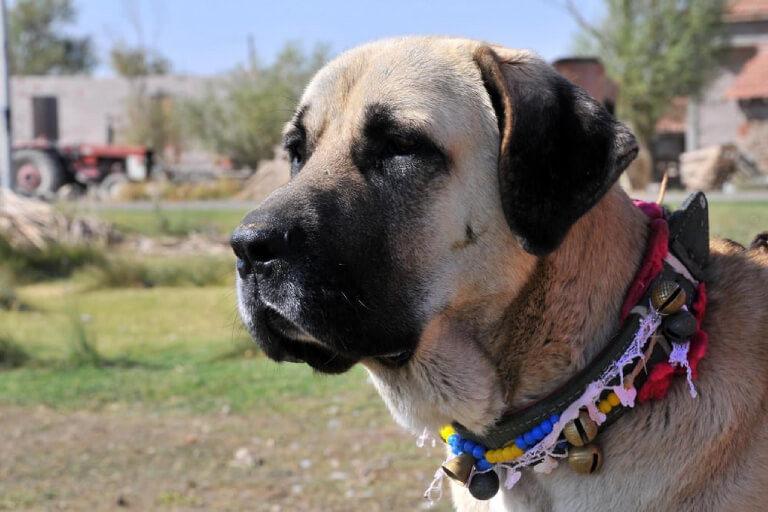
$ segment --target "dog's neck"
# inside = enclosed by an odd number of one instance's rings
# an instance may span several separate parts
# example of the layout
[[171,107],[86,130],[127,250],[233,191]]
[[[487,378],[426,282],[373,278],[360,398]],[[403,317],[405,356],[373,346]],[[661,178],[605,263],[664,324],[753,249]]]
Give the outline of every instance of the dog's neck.
[[587,365],[605,345],[619,324],[619,312],[626,292],[638,268],[645,249],[648,218],[635,206],[619,186],[615,187],[588,213],[576,223],[562,245],[553,253],[541,259],[521,292],[505,311],[490,350],[498,365],[507,407],[517,407],[546,395]]

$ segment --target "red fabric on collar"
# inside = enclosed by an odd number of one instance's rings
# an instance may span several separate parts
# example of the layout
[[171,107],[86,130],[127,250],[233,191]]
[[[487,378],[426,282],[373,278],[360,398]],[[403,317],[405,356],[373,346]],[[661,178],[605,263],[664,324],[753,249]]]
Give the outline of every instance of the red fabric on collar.
[[657,204],[635,201],[635,205],[639,207],[646,215],[650,217],[648,238],[646,245],[646,252],[639,271],[636,276],[626,295],[621,311],[620,320],[623,322],[645,293],[653,280],[663,268],[663,261],[668,252],[669,227],[663,216],[663,211]]
[[[648,239],[644,258],[635,280],[630,287],[621,310],[621,320],[623,321],[645,293],[653,280],[663,268],[663,261],[668,252],[669,227],[659,204],[640,201],[634,201],[635,205],[639,208],[650,218]],[[702,324],[706,309],[706,286],[702,282],[697,288],[697,297],[692,306],[692,311],[697,320],[698,330],[691,339],[688,355],[688,362],[692,371],[692,378],[696,380],[698,363],[706,353],[709,338],[702,328]],[[675,373],[685,373],[685,368],[675,368],[666,360],[653,366],[650,370],[647,380],[638,391],[638,402],[643,403],[651,399],[664,399]]]

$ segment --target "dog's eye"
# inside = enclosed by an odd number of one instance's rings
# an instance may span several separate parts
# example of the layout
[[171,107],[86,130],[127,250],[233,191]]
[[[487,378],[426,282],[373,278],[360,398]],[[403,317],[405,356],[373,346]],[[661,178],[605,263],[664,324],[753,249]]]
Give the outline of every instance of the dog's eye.
[[299,144],[290,144],[287,148],[291,164],[291,176],[295,175],[300,169],[303,165],[305,161],[305,152],[303,146]]
[[411,155],[417,152],[419,146],[417,141],[413,139],[404,137],[389,137],[384,148],[384,156],[402,156]]

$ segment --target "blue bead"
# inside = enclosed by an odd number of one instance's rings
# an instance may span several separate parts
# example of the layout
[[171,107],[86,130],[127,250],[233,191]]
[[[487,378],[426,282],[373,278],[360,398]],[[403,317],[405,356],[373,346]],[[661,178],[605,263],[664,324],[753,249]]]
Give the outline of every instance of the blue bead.
[[452,450],[455,455],[460,455],[461,453],[461,451],[458,446],[454,446],[453,445]]
[[461,439],[459,435],[457,434],[451,434],[447,439],[447,443],[451,446],[453,446],[457,444]]
[[525,441],[522,436],[518,436],[516,439],[515,443],[518,448],[524,451],[527,449],[528,445]]
[[545,432],[543,433],[547,434],[551,433],[553,429],[553,425],[550,420],[544,420],[541,424],[541,429]]
[[481,458],[483,459],[478,460],[476,464],[476,467],[478,471],[484,471],[490,469],[493,465],[486,460],[487,459]]
[[553,425],[559,421],[559,415],[555,414],[551,416],[550,421]]
[[238,258],[237,257],[236,263],[237,269],[241,269],[243,268],[245,263],[244,262],[242,259]]
[[486,449],[480,445],[476,445],[473,450],[472,454],[475,459],[483,459],[485,455]]
[[532,446],[536,444],[536,440],[532,433],[530,432],[526,432],[523,436],[523,438],[528,445]]
[[471,454],[476,445],[473,441],[468,440],[464,441],[463,446],[462,448],[465,453],[469,453]]
[[545,434],[542,428],[538,426],[532,429],[532,435],[537,439],[535,440],[539,441],[544,438]]

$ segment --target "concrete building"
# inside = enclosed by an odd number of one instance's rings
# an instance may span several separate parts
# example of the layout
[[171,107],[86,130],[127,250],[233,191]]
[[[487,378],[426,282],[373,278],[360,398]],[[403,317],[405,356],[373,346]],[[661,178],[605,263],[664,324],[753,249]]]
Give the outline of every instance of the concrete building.
[[[126,122],[126,104],[139,85],[124,78],[97,78],[86,76],[14,76],[11,81],[12,120],[13,138],[15,142],[26,141],[48,135],[52,131],[56,132],[61,143],[108,143]],[[145,79],[144,84],[149,95],[163,95],[175,98],[187,97],[202,94],[208,85],[216,81],[215,77],[183,76],[156,76]]]
[[690,99],[688,103],[685,143],[686,150],[690,151],[710,146],[738,142],[746,136],[751,121],[759,118],[766,119],[765,113],[768,109],[768,58],[765,54],[768,50],[768,0],[735,0],[729,2],[725,17],[726,29],[730,38],[730,43],[723,66],[717,76],[698,99]]
[[[680,153],[716,146],[735,144],[747,157],[753,160],[759,171],[768,175],[768,0],[732,0],[727,5],[724,20],[730,46],[725,50],[723,62],[715,77],[698,98],[677,97],[673,100],[667,115],[656,124],[657,136],[651,148],[653,165],[650,174],[651,181],[659,181],[665,172],[669,174],[671,186],[680,186],[679,161]],[[552,63],[556,70],[580,86],[611,109],[615,103],[616,94],[621,94],[607,76],[601,61],[593,58],[563,58]]]

